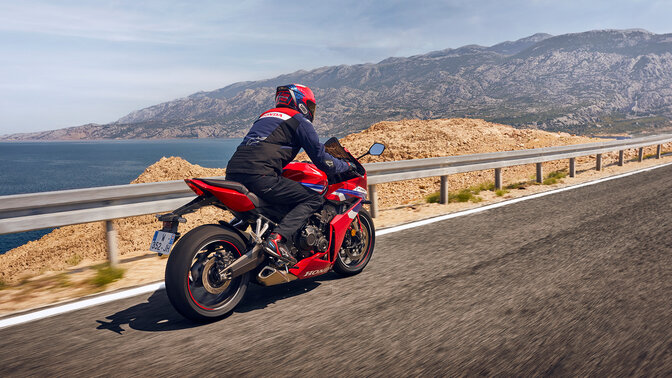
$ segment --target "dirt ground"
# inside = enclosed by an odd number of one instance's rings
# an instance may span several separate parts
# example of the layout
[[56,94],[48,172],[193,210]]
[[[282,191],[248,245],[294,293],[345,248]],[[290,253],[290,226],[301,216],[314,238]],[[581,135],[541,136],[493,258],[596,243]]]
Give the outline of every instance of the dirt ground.
[[[98,268],[106,259],[104,226],[102,222],[62,227],[36,241],[28,243],[0,256],[0,278],[3,288],[0,292],[0,315],[54,303],[103,291],[109,291],[162,280],[166,257],[159,257],[147,250],[154,231],[160,227],[153,215],[120,219],[114,222],[119,234],[120,266],[126,271],[123,278],[100,288],[90,283]],[[472,119],[411,120],[378,123],[363,131],[343,138],[340,142],[355,155],[364,153],[373,142],[382,142],[388,147],[381,157],[365,157],[363,162],[402,160],[543,147],[594,142],[591,138],[574,136],[564,133],[551,133],[535,130],[522,130]],[[534,164],[503,169],[504,185],[526,182],[520,189],[511,189],[498,195],[490,190],[478,193],[479,202],[452,203],[445,205],[425,202],[425,197],[439,190],[439,178],[430,178],[378,185],[380,215],[373,220],[378,229],[452,212],[588,181],[607,176],[672,161],[672,157],[666,156],[662,159],[647,159],[642,163],[635,162],[637,150],[629,150],[625,153],[627,164],[622,167],[616,166],[617,152],[603,155],[603,171],[596,172],[594,157],[577,158],[577,178],[566,177],[554,185],[535,185],[528,183],[536,172]],[[139,183],[224,175],[224,169],[206,168],[191,164],[178,157],[163,158],[148,168],[133,183]],[[449,188],[453,191],[493,182],[495,174],[491,171],[481,171],[449,176]],[[188,222],[180,227],[182,233],[198,225],[228,219],[230,215],[216,208],[205,208],[186,216]],[[567,169],[568,161],[543,163],[544,174]],[[646,155],[656,153],[654,146],[644,150]],[[664,146],[665,151],[672,146]]]

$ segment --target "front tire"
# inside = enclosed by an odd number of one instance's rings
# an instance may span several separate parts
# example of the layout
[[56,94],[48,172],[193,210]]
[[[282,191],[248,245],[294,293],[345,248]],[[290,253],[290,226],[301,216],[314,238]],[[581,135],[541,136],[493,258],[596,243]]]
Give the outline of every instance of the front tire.
[[334,271],[342,275],[347,276],[358,274],[363,270],[370,260],[372,256],[375,243],[375,228],[371,217],[366,209],[361,209],[357,216],[353,220],[346,233],[343,243],[340,250],[337,255],[336,261],[334,265]]
[[171,252],[166,266],[165,277],[166,292],[173,307],[183,316],[193,321],[204,322],[216,320],[229,314],[242,299],[249,283],[249,272],[230,280],[222,279],[219,273],[239,257],[245,253],[245,243],[237,234],[218,225],[202,225],[190,231],[180,239]]

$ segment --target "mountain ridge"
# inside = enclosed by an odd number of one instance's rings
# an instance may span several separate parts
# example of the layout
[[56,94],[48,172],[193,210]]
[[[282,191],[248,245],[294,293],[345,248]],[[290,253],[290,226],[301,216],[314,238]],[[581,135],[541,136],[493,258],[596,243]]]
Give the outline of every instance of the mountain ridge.
[[39,133],[13,134],[3,139],[75,139],[241,137],[263,109],[271,107],[275,85],[298,82],[312,87],[319,101],[315,127],[323,135],[340,135],[361,130],[376,122],[387,120],[463,117],[478,118],[516,126],[575,133],[618,132],[666,127],[672,117],[672,40],[672,34],[656,34],[640,29],[617,30],[609,29],[557,35],[539,33],[514,41],[507,41],[490,46],[469,45],[406,57],[390,57],[375,63],[329,66],[297,71],[268,79],[235,83],[212,91],[202,92],[134,111],[112,123],[104,125],[88,125]]

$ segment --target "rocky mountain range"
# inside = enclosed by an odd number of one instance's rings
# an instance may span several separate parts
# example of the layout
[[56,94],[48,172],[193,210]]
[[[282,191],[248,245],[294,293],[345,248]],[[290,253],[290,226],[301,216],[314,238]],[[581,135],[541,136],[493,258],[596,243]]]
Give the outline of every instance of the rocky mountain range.
[[667,127],[672,116],[672,34],[655,34],[642,30],[599,30],[555,36],[538,34],[512,42],[505,42],[489,47],[471,45],[408,57],[392,57],[377,63],[323,67],[308,71],[299,71],[266,80],[236,83],[214,91],[196,93],[186,97],[135,111],[110,124],[102,125],[93,124],[45,132],[4,136],[0,139],[73,139],[241,137],[262,111],[271,106],[276,85],[294,82],[302,83],[312,87],[319,101],[315,125],[321,135],[342,135],[363,129],[378,121],[412,118],[421,119],[472,117],[516,126],[583,134],[605,132],[627,132]]

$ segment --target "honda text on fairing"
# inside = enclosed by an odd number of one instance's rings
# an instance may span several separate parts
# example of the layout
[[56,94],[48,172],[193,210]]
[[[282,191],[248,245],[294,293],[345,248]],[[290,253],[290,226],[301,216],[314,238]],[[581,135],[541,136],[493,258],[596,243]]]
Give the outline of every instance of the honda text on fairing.
[[[374,250],[375,230],[371,216],[362,206],[367,203],[367,181],[365,168],[334,137],[324,144],[328,153],[355,166],[357,170],[351,170],[328,180],[327,175],[310,162],[291,162],[284,169],[282,175],[320,193],[325,199],[324,204],[287,242],[298,260],[297,264],[290,264],[269,254],[262,244],[286,212],[283,208],[267,204],[241,184],[234,181],[196,178],[184,180],[198,196],[194,200],[170,213],[158,216],[164,227],[155,233],[150,249],[161,254],[169,254],[165,275],[165,284],[169,300],[179,313],[193,321],[206,321],[220,318],[231,312],[242,299],[251,280],[267,286],[318,276],[333,270],[344,276],[360,273],[370,260]],[[198,226],[181,237],[178,231],[179,224],[187,221],[181,216],[210,205],[229,211],[235,216],[232,221]],[[380,155],[386,147],[376,142],[365,155]]]

